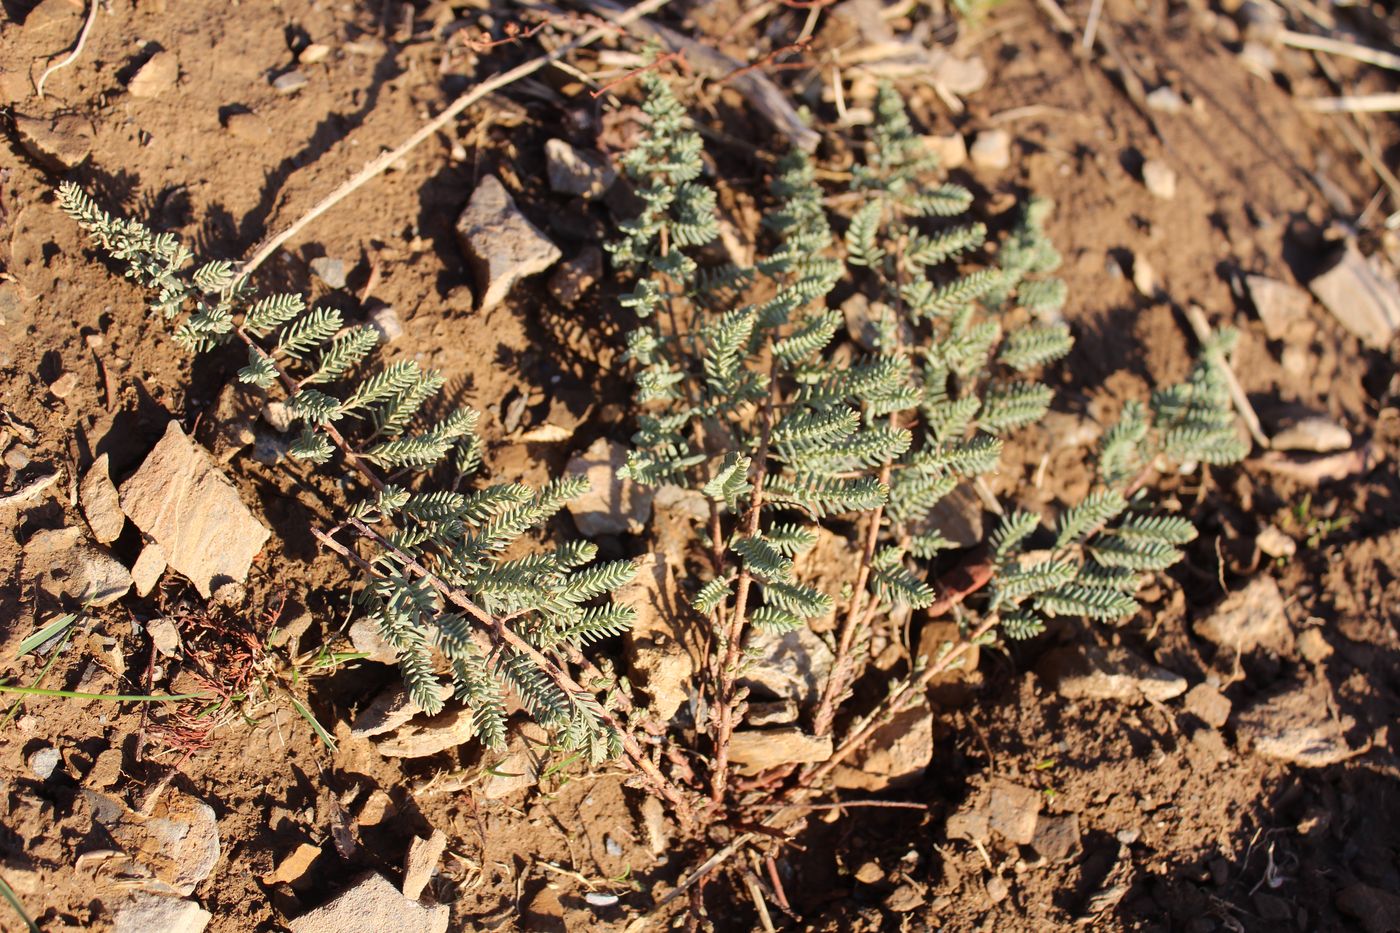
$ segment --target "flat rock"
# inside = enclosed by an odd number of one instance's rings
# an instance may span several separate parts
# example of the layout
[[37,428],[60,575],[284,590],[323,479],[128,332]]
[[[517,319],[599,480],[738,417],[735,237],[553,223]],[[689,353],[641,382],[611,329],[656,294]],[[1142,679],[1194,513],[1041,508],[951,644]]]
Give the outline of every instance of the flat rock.
[[1292,419],[1271,434],[1271,448],[1277,450],[1317,453],[1329,453],[1351,449],[1352,437],[1346,429],[1328,416],[1320,414],[1311,414]]
[[989,829],[1016,844],[1029,845],[1034,839],[1044,798],[1037,791],[997,777],[991,783],[990,795],[986,810]]
[[1236,735],[1250,744],[1254,752],[1262,757],[1305,767],[1323,767],[1343,761],[1353,755],[1344,735],[1353,723],[1349,720],[1339,721],[1331,717],[1326,699],[1319,691],[1299,687],[1282,691],[1260,700],[1236,716]]
[[347,280],[348,267],[345,261],[341,259],[322,256],[311,260],[309,266],[313,274],[329,287],[333,289],[341,289],[345,287]]
[[397,664],[397,650],[384,639],[377,624],[370,619],[362,617],[351,624],[348,633],[355,651],[366,655],[362,660],[383,664]]
[[203,908],[198,902],[184,898],[138,891],[123,898],[115,907],[112,924],[112,933],[202,933],[212,918],[211,913]]
[[[365,738],[380,735],[395,730],[423,712],[401,681],[392,684],[380,692],[370,704],[356,718],[351,729],[351,735],[358,738]],[[451,685],[439,684],[439,695],[445,700],[452,694]]]
[[107,551],[88,542],[78,527],[38,531],[27,541],[23,553],[22,578],[27,587],[37,582],[42,590],[54,598],[99,607],[111,604],[126,594],[132,586],[132,578],[126,568]]
[[588,198],[601,197],[617,178],[616,173],[605,156],[600,153],[578,150],[564,140],[555,138],[547,141],[545,147],[548,180],[552,190],[559,193]]
[[1285,650],[1291,642],[1291,634],[1287,625],[1283,596],[1274,577],[1261,575],[1228,596],[1207,616],[1196,621],[1193,627],[1197,635],[1220,647],[1246,653],[1262,647],[1278,652]]
[[1176,195],[1177,175],[1171,167],[1160,161],[1148,159],[1142,166],[1142,174],[1145,187],[1155,197],[1162,200],[1172,200]]
[[969,155],[972,163],[975,167],[995,170],[1004,170],[1011,165],[1011,135],[1004,129],[990,129],[979,132],[969,150]]
[[268,885],[279,884],[295,884],[303,878],[312,865],[322,852],[320,847],[310,843],[302,843],[281,859],[273,872],[262,877],[263,882]]
[[167,617],[157,617],[147,622],[147,630],[151,638],[153,647],[162,656],[173,657],[178,653],[181,643],[181,638],[174,621]]
[[552,742],[547,732],[533,721],[521,719],[511,726],[505,752],[495,759],[477,787],[478,793],[482,798],[490,800],[500,799],[528,789],[536,784],[542,771],[547,765]]
[[359,878],[329,902],[288,922],[291,933],[346,933],[350,931],[381,931],[397,933],[447,933],[451,908],[447,905],[429,905],[407,898],[384,877],[376,873],[370,873]]
[[1336,897],[1335,902],[1338,910],[1358,921],[1364,933],[1394,933],[1400,929],[1400,895],[1362,883],[1355,883],[1342,890]]
[[1245,282],[1251,301],[1263,325],[1267,337],[1271,340],[1285,340],[1296,325],[1307,320],[1312,300],[1308,293],[1294,285],[1259,275],[1247,275]]
[[1331,267],[1308,283],[1312,292],[1343,326],[1371,348],[1381,350],[1387,348],[1400,324],[1400,289],[1392,276],[1381,273],[1373,263],[1361,254],[1353,242],[1348,242]]
[[1030,844],[1035,851],[1051,863],[1059,863],[1078,855],[1082,849],[1080,823],[1078,813],[1072,813],[1057,815],[1041,813],[1038,817],[1035,831]]
[[1188,685],[1184,678],[1163,668],[1151,664],[1122,647],[1102,648],[1092,643],[1081,646],[1054,649],[1045,655],[1037,669],[1040,674],[1055,685],[1057,692],[1069,699],[1113,700],[1137,703],[1146,700],[1161,702],[1185,693]]
[[446,834],[435,828],[428,838],[414,837],[405,856],[402,896],[411,900],[417,900],[428,883],[446,847],[448,840]]
[[92,803],[99,822],[103,823],[121,850],[153,874],[155,881],[150,887],[160,892],[190,895],[197,885],[211,875],[220,857],[221,848],[216,816],[212,808],[205,801],[174,788],[167,788],[147,815],[132,810],[116,798],[89,791],[84,792]]
[[60,114],[50,119],[35,118],[17,114],[12,119],[22,145],[29,154],[46,169],[56,172],[63,172],[82,164],[89,156],[94,142],[95,132],[90,121],[76,114]]
[[776,729],[752,730],[738,730],[733,733],[730,751],[730,759],[746,773],[755,773],[788,764],[823,762],[830,758],[834,749],[831,735],[817,737],[807,734],[799,727],[793,726]]
[[204,598],[227,583],[241,584],[246,578],[251,564],[271,533],[249,510],[230,481],[218,469],[209,454],[191,440],[174,420],[169,423],[165,434],[136,472],[121,485],[121,507],[136,525],[162,548],[170,567],[190,579]]
[[273,88],[278,94],[287,95],[297,92],[308,84],[309,80],[305,74],[299,71],[294,70],[277,76],[271,83]]
[[654,489],[616,475],[627,462],[627,447],[606,438],[599,438],[584,452],[573,457],[566,466],[568,474],[585,476],[590,484],[590,490],[566,504],[580,533],[590,538],[608,534],[639,533],[643,531],[651,513]]
[[159,545],[152,541],[147,541],[138,556],[130,571],[134,587],[139,596],[145,597],[155,588],[168,565],[164,552]]
[[651,553],[640,558],[632,581],[614,593],[614,603],[632,607],[637,616],[634,623],[623,638],[630,680],[647,696],[647,708],[660,722],[668,722],[687,701],[693,680],[699,668],[695,646],[698,641],[696,616],[681,592],[665,555]]
[[876,731],[865,745],[850,761],[850,765],[839,766],[833,774],[833,781],[838,787],[876,792],[888,789],[896,789],[917,782],[933,758],[933,713],[925,698],[921,703],[896,715],[892,721]]
[[455,230],[461,248],[474,269],[480,298],[478,310],[487,310],[500,303],[518,281],[547,269],[561,257],[559,249],[519,211],[509,193],[495,176],[486,176],[478,186],[457,222]]
[[758,700],[792,700],[803,710],[813,709],[819,701],[821,692],[834,663],[834,655],[823,639],[805,626],[787,633],[751,631],[744,646],[754,659],[746,665],[736,683],[749,690],[752,698]]
[[121,509],[118,492],[110,477],[108,457],[105,453],[98,457],[84,475],[79,488],[79,499],[84,515],[95,538],[101,543],[109,543],[119,538],[125,524],[125,516]]
[[434,716],[412,719],[376,741],[376,750],[387,757],[410,758],[426,757],[459,746],[472,739],[476,734],[471,710],[461,707],[450,707]]
[[587,291],[593,287],[601,278],[603,273],[603,258],[601,250],[596,246],[590,245],[583,248],[574,258],[559,266],[551,276],[547,286],[550,293],[560,304],[567,308],[575,306]]
[[1214,728],[1220,728],[1227,722],[1232,708],[1231,702],[1216,687],[1202,682],[1188,691],[1183,702],[1183,708]]
[[179,77],[179,63],[175,54],[168,51],[159,51],[140,67],[127,84],[127,90],[133,96],[139,98],[153,98],[175,86]]

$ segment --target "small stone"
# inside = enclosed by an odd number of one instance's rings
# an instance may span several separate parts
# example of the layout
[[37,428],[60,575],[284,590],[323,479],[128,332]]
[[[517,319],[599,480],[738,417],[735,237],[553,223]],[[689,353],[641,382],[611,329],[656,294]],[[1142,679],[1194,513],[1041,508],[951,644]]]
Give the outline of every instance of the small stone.
[[1309,662],[1316,665],[1324,661],[1333,654],[1334,650],[1323,635],[1320,629],[1315,627],[1310,627],[1303,630],[1297,638],[1297,646],[1300,654]]
[[1004,170],[1011,165],[1011,137],[1008,131],[1000,129],[989,129],[978,133],[969,151],[971,161],[975,167],[994,170]]
[[271,140],[273,135],[271,127],[259,115],[249,112],[239,112],[228,115],[225,121],[225,128],[230,135],[242,141],[259,144],[265,143]]
[[1221,694],[1217,688],[1203,682],[1192,688],[1185,696],[1183,706],[1186,712],[1193,714],[1213,728],[1220,728],[1227,722],[1232,708],[1230,700]]
[[206,599],[225,583],[243,583],[254,559],[271,533],[247,508],[237,490],[204,449],[193,442],[172,419],[164,435],[139,468],[120,488],[121,505],[129,518],[164,551],[170,567],[188,578]]
[[1264,327],[1266,336],[1271,340],[1283,340],[1288,337],[1294,326],[1307,320],[1312,300],[1308,293],[1302,289],[1290,284],[1259,275],[1249,275],[1244,278],[1250,299]]
[[79,488],[79,498],[85,518],[97,541],[101,543],[109,543],[120,537],[125,524],[125,516],[121,509],[118,492],[110,477],[108,455],[104,453],[97,458],[85,474]]
[[476,735],[473,716],[470,710],[453,706],[431,717],[413,719],[376,741],[376,750],[386,757],[409,758],[427,757],[449,749],[455,748],[471,740]]
[[1310,415],[1294,421],[1271,436],[1271,447],[1276,450],[1327,453],[1350,449],[1352,445],[1352,437],[1346,429],[1327,416],[1321,415]]
[[78,528],[72,527],[56,530],[42,530],[35,533],[24,546],[22,577],[27,586],[37,582],[40,588],[54,598],[97,607],[109,605],[124,596],[131,587],[132,579],[127,569],[108,552],[87,542]]
[[505,752],[491,764],[478,787],[478,792],[482,798],[489,800],[501,799],[534,786],[547,763],[553,744],[549,735],[538,724],[528,720],[520,720],[511,729]]
[[310,43],[298,54],[298,62],[302,64],[316,64],[325,60],[331,52],[331,47],[324,43]]
[[348,269],[345,260],[323,256],[313,259],[309,264],[312,273],[328,286],[333,289],[342,289],[346,285]]
[[28,756],[27,764],[31,772],[41,780],[48,780],[61,762],[61,755],[57,748],[46,746],[35,751]]
[[378,826],[387,818],[392,815],[395,809],[392,799],[387,792],[377,787],[370,794],[364,803],[356,819],[357,824],[362,827]]
[[1014,843],[1028,846],[1033,841],[1043,802],[1042,796],[1032,789],[1013,783],[1001,778],[994,778],[991,784],[991,792],[987,809],[989,828]]
[[1277,55],[1272,47],[1264,43],[1255,41],[1245,41],[1242,46],[1237,56],[1240,63],[1245,69],[1264,80],[1271,80],[1278,66]]
[[922,137],[925,149],[938,157],[938,164],[943,170],[950,171],[961,167],[967,162],[969,154],[965,138],[962,134],[954,132],[947,134],[930,134]]
[[933,753],[933,713],[925,698],[921,703],[897,714],[893,720],[876,731],[860,750],[849,761],[849,765],[838,766],[832,780],[838,787],[876,792],[905,786],[918,781],[931,761]]
[[744,720],[747,725],[757,728],[766,726],[787,725],[798,721],[799,710],[796,702],[789,698],[775,701],[749,701],[747,713]]
[[13,124],[26,151],[46,169],[56,172],[63,172],[82,164],[90,154],[96,134],[90,121],[75,114],[61,114],[50,119],[40,119],[14,114]]
[[377,624],[367,618],[361,617],[351,624],[348,633],[354,648],[355,652],[365,654],[363,660],[383,664],[396,664],[398,658],[396,649],[384,639]]
[[24,444],[13,444],[5,453],[3,459],[4,464],[12,470],[19,471],[29,466],[32,461],[32,450]]
[[604,848],[606,853],[612,857],[620,857],[624,854],[624,850],[621,844],[614,839],[611,835],[604,835]]
[[405,898],[417,901],[428,883],[446,847],[448,840],[446,834],[436,828],[427,839],[416,837],[411,842],[405,857],[404,874],[402,893]]
[[819,763],[831,757],[833,744],[831,735],[813,736],[806,733],[798,726],[777,729],[751,730],[740,729],[733,733],[730,751],[731,761],[740,767],[741,771],[751,774],[788,764]]
[[596,246],[590,245],[583,248],[576,257],[560,266],[551,276],[548,283],[550,294],[562,305],[568,308],[575,306],[585,293],[601,279],[603,272],[603,259],[601,250]]
[[898,914],[909,913],[924,905],[925,899],[923,889],[911,882],[906,882],[894,890],[885,900],[885,906],[890,912]]
[[638,559],[636,577],[613,594],[616,604],[632,607],[636,615],[635,621],[623,638],[629,677],[647,697],[647,709],[660,722],[669,722],[688,700],[692,682],[699,668],[697,620],[686,610],[687,604],[664,555],[652,553]]
[[1342,890],[1336,897],[1335,903],[1339,911],[1358,920],[1364,933],[1394,933],[1400,929],[1400,895],[1362,883],[1355,883]]
[[884,879],[885,874],[879,863],[873,860],[867,860],[856,870],[854,877],[858,882],[869,885],[878,883]]
[[1005,900],[1010,895],[1010,889],[1006,880],[999,875],[995,875],[986,881],[986,890],[989,900],[992,904],[997,904]]
[[211,913],[194,900],[142,891],[133,893],[125,897],[114,913],[111,933],[202,933],[212,918]]
[[289,405],[281,401],[269,401],[261,408],[260,413],[262,420],[280,434],[286,434],[291,428],[296,417]]
[[101,789],[105,789],[116,783],[121,774],[123,765],[123,754],[120,747],[112,747],[101,752],[93,766],[84,778],[84,785]]
[[309,83],[309,79],[300,71],[293,70],[278,76],[271,82],[274,90],[279,94],[288,95],[298,91]]
[[1310,289],[1327,309],[1351,332],[1369,347],[1379,350],[1387,349],[1400,323],[1400,288],[1392,276],[1378,271],[1376,264],[1364,257],[1353,242],[1348,242],[1331,267],[1308,283]]
[[521,441],[533,443],[557,443],[570,440],[581,425],[588,420],[594,409],[598,398],[597,394],[587,389],[556,386],[550,395],[544,419],[519,435]]
[[1081,833],[1078,813],[1061,814],[1041,814],[1038,818],[1035,832],[1030,845],[1040,855],[1052,863],[1060,863],[1078,855],[1081,849]]
[[173,621],[166,617],[158,617],[147,621],[147,630],[151,637],[154,648],[160,655],[168,657],[175,657],[179,652],[181,640],[179,632]]
[[[382,690],[369,705],[356,718],[351,729],[351,735],[358,738],[367,738],[393,731],[423,712],[402,682],[396,682]],[[451,695],[452,689],[448,684],[439,684],[439,696],[445,700]]]
[[567,465],[567,474],[584,476],[590,482],[590,489],[582,495],[569,501],[567,507],[580,533],[589,538],[610,534],[641,534],[651,514],[654,489],[617,476],[627,461],[627,447],[606,438],[599,438],[583,453],[575,455]]
[[179,63],[175,54],[167,51],[159,51],[142,65],[127,84],[127,90],[134,98],[152,98],[175,86],[179,77]]
[[1348,720],[1338,721],[1331,717],[1326,699],[1318,690],[1294,687],[1264,698],[1236,716],[1236,736],[1250,743],[1254,752],[1262,757],[1305,767],[1324,767],[1344,761],[1353,754],[1345,739],[1345,731],[1355,724]]
[[480,297],[478,310],[488,310],[501,302],[518,281],[546,270],[560,258],[560,250],[519,211],[509,193],[495,176],[486,176],[478,186],[457,222],[455,230],[461,248],[474,269]]
[[1297,542],[1273,525],[1266,525],[1256,537],[1256,544],[1263,553],[1270,557],[1278,559],[1291,557],[1297,552]]
[[602,154],[577,150],[566,141],[557,138],[548,140],[545,145],[548,178],[551,189],[558,193],[589,198],[601,197],[616,179],[616,173]]
[[1286,621],[1284,600],[1274,577],[1263,575],[1257,577],[1244,587],[1228,595],[1211,614],[1195,622],[1193,629],[1197,635],[1222,648],[1228,648],[1243,654],[1262,647],[1278,652],[1286,650],[1292,639]]
[[585,902],[589,905],[595,907],[611,907],[617,905],[620,899],[617,895],[598,892],[587,892],[584,896]]
[[984,809],[966,809],[953,813],[946,821],[945,832],[949,839],[962,839],[985,844],[990,838],[990,817]]
[[1132,259],[1132,282],[1136,290],[1146,298],[1156,298],[1158,284],[1155,269],[1145,255],[1135,254]]
[[1115,700],[1137,703],[1147,700],[1163,702],[1187,692],[1187,681],[1179,675],[1151,664],[1121,647],[1102,648],[1092,643],[1081,648],[1068,647],[1052,650],[1045,655],[1037,669],[1041,676],[1053,683],[1059,695],[1072,699]]
[[1165,85],[1153,90],[1146,95],[1146,103],[1149,109],[1159,112],[1173,115],[1183,113],[1186,109],[1185,102],[1177,91],[1172,87]]
[[406,898],[382,875],[370,873],[359,878],[329,902],[288,922],[291,933],[345,933],[352,930],[389,931],[396,933],[446,933],[450,918],[450,905],[428,905]]
[[280,861],[273,872],[263,876],[262,880],[266,885],[289,884],[294,885],[301,880],[322,852],[320,847],[310,843],[302,843]]
[[60,399],[68,398],[77,387],[77,375],[71,371],[62,373],[48,386],[50,393]]
[[368,312],[368,323],[378,331],[383,342],[387,344],[395,341],[404,335],[404,328],[394,308],[386,305],[379,305]]
[[1170,200],[1174,198],[1176,191],[1177,177],[1175,171],[1169,166],[1157,160],[1147,160],[1142,167],[1143,181],[1148,190],[1153,196],[1163,200]]

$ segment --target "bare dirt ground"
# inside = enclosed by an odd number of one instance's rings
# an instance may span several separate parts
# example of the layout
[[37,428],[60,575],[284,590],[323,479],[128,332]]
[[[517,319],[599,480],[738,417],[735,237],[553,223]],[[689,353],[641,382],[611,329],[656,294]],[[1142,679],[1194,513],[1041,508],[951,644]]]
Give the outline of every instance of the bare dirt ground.
[[[1306,112],[1297,99],[1332,93],[1308,53],[1278,48],[1272,72],[1251,71],[1234,11],[1195,3],[1105,2],[1100,26],[1114,50],[1085,57],[1034,3],[1008,0],[963,25],[957,48],[987,65],[987,82],[954,114],[928,85],[910,81],[911,110],[924,133],[1010,131],[1011,165],[954,168],[992,227],[1008,225],[1015,200],[1033,192],[1056,200],[1051,232],[1064,256],[1076,350],[1057,370],[1058,410],[1095,421],[1187,370],[1195,344],[1181,312],[1191,304],[1243,331],[1234,369],[1258,409],[1300,404],[1328,416],[1370,453],[1359,470],[1320,485],[1269,470],[1262,459],[1172,480],[1202,529],[1186,563],[1161,576],[1147,613],[1120,629],[1067,624],[1008,652],[984,652],[967,680],[939,687],[933,761],[918,784],[879,795],[928,807],[816,812],[775,860],[788,908],[768,907],[781,930],[1400,930],[1400,498],[1394,345],[1368,349],[1314,301],[1284,338],[1270,336],[1242,287],[1247,273],[1300,284],[1319,271],[1336,220],[1357,226],[1364,252],[1400,259],[1383,189],[1331,116]],[[174,573],[153,593],[84,614],[62,646],[13,660],[20,641],[56,613],[22,569],[21,550],[41,530],[84,526],[74,481],[103,453],[117,479],[135,470],[172,418],[205,439],[219,391],[242,361],[230,355],[189,364],[134,287],[115,278],[53,204],[56,183],[73,178],[105,205],[182,237],[206,257],[240,257],[480,78],[536,52],[529,42],[475,52],[461,38],[500,29],[520,11],[476,2],[200,4],[116,0],[100,6],[83,52],[36,96],[30,79],[75,42],[86,8],[68,0],[5,0],[0,50],[0,358],[5,494],[57,469],[63,479],[20,508],[0,509],[0,621],[8,683],[111,695],[217,689],[250,697],[211,732],[192,708],[39,697],[0,710],[0,873],[41,930],[105,929],[134,883],[128,841],[113,838],[105,801],[204,800],[217,821],[218,861],[192,891],[219,933],[276,930],[372,869],[398,882],[410,840],[441,829],[449,841],[428,893],[451,908],[451,929],[618,929],[683,921],[687,899],[651,908],[708,850],[654,843],[637,793],[615,774],[562,767],[531,788],[487,800],[474,745],[416,760],[387,758],[348,731],[355,714],[397,675],[367,661],[326,664],[326,651],[348,650],[350,573],[308,533],[338,491],[303,467],[263,464],[245,450],[225,470],[272,535],[235,606],[210,607]],[[260,273],[269,287],[298,289],[360,318],[374,305],[392,306],[405,328],[395,347],[445,372],[454,398],[481,410],[494,475],[538,484],[596,438],[628,439],[617,278],[610,274],[569,310],[532,279],[495,310],[479,314],[452,226],[481,177],[494,173],[567,258],[607,237],[609,208],[550,192],[543,151],[549,137],[606,150],[613,97],[596,98],[571,74],[551,68],[488,99],[309,228]],[[709,136],[728,205],[753,203],[782,144],[729,86],[685,82],[686,101]],[[1043,676],[1052,650],[1123,646],[1204,689],[1163,703],[1066,698]],[[1057,420],[1009,449],[996,492],[1038,509],[1069,501],[1087,486],[1086,452]],[[735,3],[676,4],[656,17],[749,62],[795,39],[809,10]],[[1240,717],[1285,695],[1327,711],[1349,753],[1316,768],[1271,758],[1245,739]],[[1197,631],[1231,591],[1275,580],[1284,610],[1261,643],[1237,651]],[[840,173],[861,130],[842,127],[821,68],[771,71],[826,133],[818,164]],[[66,168],[34,157],[15,121],[73,113],[84,157]],[[758,928],[744,864],[706,888],[708,918],[720,929]],[[521,441],[559,397],[585,414],[565,441]],[[139,67],[162,50],[178,60],[178,78],[151,97],[127,89]],[[1007,807],[1040,814],[1035,841],[975,829]],[[1179,113],[1135,102],[1115,58],[1149,89],[1175,89]],[[1400,137],[1384,116],[1356,129],[1390,166]],[[1147,159],[1175,169],[1175,197],[1154,197],[1142,182]],[[173,618],[185,646],[168,658],[153,647],[149,620]],[[349,285],[332,291],[308,269],[318,256],[345,260]],[[1349,89],[1389,90],[1388,80],[1344,62],[1340,78]],[[840,25],[819,20],[811,61],[843,47]],[[111,549],[128,566],[142,547],[130,525]],[[336,744],[332,752],[290,702],[303,700]],[[644,544],[625,536],[601,543],[617,557],[639,554]],[[1295,553],[1273,558],[1259,546],[1281,533]],[[308,82],[285,94],[272,81],[295,68]],[[35,753],[59,751],[50,776],[35,774]],[[309,43],[327,46],[324,60],[297,65]],[[751,212],[733,211],[741,236],[754,236]],[[315,861],[277,873],[300,846]],[[289,639],[269,636],[300,618],[310,625]],[[877,693],[886,672],[875,670],[860,688]],[[600,63],[593,49],[575,57],[589,71]],[[1064,7],[1082,27],[1089,3]],[[22,928],[2,903],[0,928]],[[1008,804],[1008,785],[1033,792]]]

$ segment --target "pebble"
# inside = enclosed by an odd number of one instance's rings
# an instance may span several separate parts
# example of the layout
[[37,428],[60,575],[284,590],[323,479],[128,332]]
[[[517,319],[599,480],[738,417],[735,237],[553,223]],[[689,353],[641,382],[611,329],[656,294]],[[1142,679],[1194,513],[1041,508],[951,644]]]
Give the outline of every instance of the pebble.
[[28,758],[27,764],[31,772],[35,774],[40,780],[48,780],[61,762],[61,753],[55,748],[46,746],[33,752]]
[[1352,437],[1346,429],[1329,417],[1322,415],[1311,415],[1299,419],[1273,434],[1270,439],[1272,448],[1277,450],[1327,453],[1350,449],[1352,445]]
[[344,260],[322,256],[312,260],[309,265],[312,272],[331,289],[342,289],[346,285],[348,269]]
[[513,199],[497,177],[488,175],[481,180],[455,226],[459,245],[472,267],[477,281],[480,310],[488,310],[501,302],[518,281],[544,271],[558,261],[561,255],[559,249],[519,211]]
[[383,342],[391,343],[404,335],[404,329],[400,319],[393,307],[385,305],[379,305],[368,313],[368,323],[378,331]]
[[1263,553],[1272,558],[1287,558],[1293,556],[1297,550],[1297,542],[1273,525],[1267,525],[1256,535],[1256,544]]
[[447,933],[451,910],[447,904],[429,905],[407,898],[380,874],[372,872],[358,878],[327,903],[287,922],[290,933],[343,933],[350,930],[393,931],[397,933]]
[[302,72],[294,70],[278,76],[271,82],[273,88],[277,93],[285,95],[294,93],[308,84],[309,80]]
[[33,534],[24,547],[22,572],[24,580],[37,582],[40,588],[51,596],[97,607],[108,606],[126,594],[133,583],[127,568],[106,551],[88,542],[79,528],[70,527],[56,530],[41,530]]
[[147,630],[151,637],[154,648],[161,655],[168,657],[175,657],[179,652],[181,640],[178,630],[172,620],[167,617],[157,617],[147,622]]
[[961,167],[967,163],[969,155],[965,137],[961,134],[955,132],[947,134],[934,134],[922,136],[924,147],[938,157],[938,166],[944,170],[950,171]]
[[539,778],[546,750],[552,746],[552,741],[547,732],[534,722],[526,720],[519,722],[511,728],[505,752],[490,762],[490,771],[478,786],[478,793],[486,800],[498,800],[533,787]]
[[1134,254],[1133,259],[1132,282],[1136,290],[1146,298],[1156,298],[1158,285],[1155,269],[1147,258],[1140,254]]
[[17,471],[25,469],[32,461],[32,449],[22,444],[13,444],[5,453],[2,461],[11,469]]
[[1030,845],[1034,839],[1043,802],[1042,796],[1032,789],[1000,778],[992,780],[990,797],[986,810],[989,829],[1018,845]]
[[428,838],[414,837],[405,856],[403,885],[401,890],[404,897],[416,901],[428,884],[447,845],[448,837],[440,830],[434,829]]
[[263,882],[268,885],[279,884],[293,884],[302,879],[311,865],[321,854],[321,848],[311,843],[301,843],[297,848],[281,859],[272,873],[263,876]]
[[167,51],[159,51],[143,64],[127,84],[127,90],[133,96],[139,98],[152,98],[169,89],[177,83],[179,76],[179,64],[175,54]]
[[1333,654],[1334,650],[1318,627],[1308,627],[1299,634],[1297,641],[1299,652],[1306,660],[1315,665],[1325,660]]
[[302,50],[298,57],[299,64],[317,64],[324,60],[329,56],[331,49],[329,45],[324,43],[311,43]]
[[1009,167],[1011,162],[1011,135],[1004,129],[988,129],[978,133],[969,151],[971,161],[975,167],[997,170],[1003,170]]
[[641,534],[651,514],[655,490],[621,477],[617,473],[627,463],[627,446],[606,438],[599,438],[586,451],[573,455],[566,468],[567,474],[586,477],[590,484],[589,492],[568,501],[567,507],[580,533],[589,538],[610,534]]
[[1237,736],[1248,741],[1256,754],[1266,758],[1306,767],[1324,767],[1338,763],[1352,756],[1352,752],[1345,739],[1345,733],[1353,724],[1349,718],[1340,721],[1330,717],[1328,700],[1318,691],[1299,686],[1263,698],[1236,716],[1235,727]]
[[112,933],[203,933],[213,916],[194,900],[162,894],[140,891],[128,895],[115,909],[111,929]]
[[1371,349],[1382,350],[1387,348],[1400,325],[1400,288],[1392,276],[1379,271],[1357,248],[1353,242],[1348,242],[1327,271],[1309,281],[1309,287],[1322,304],[1350,331]]
[[586,904],[596,907],[609,907],[617,905],[619,901],[619,897],[614,894],[610,894],[599,892],[586,892],[585,897]]
[[374,748],[385,757],[410,758],[427,757],[459,746],[471,740],[476,734],[473,716],[470,710],[454,706],[434,716],[411,720],[377,741]]
[[110,477],[108,455],[104,453],[98,457],[84,475],[79,488],[79,498],[83,513],[96,540],[101,543],[109,543],[120,537],[125,524],[125,517],[121,510],[118,492]]
[[1165,85],[1155,89],[1146,95],[1146,103],[1149,109],[1162,113],[1173,114],[1182,113],[1186,108],[1186,104],[1180,95],[1174,88]]
[[1214,728],[1220,728],[1227,722],[1232,708],[1230,700],[1221,694],[1217,688],[1203,682],[1192,688],[1186,695],[1183,702],[1183,708]]
[[997,874],[986,882],[986,889],[989,900],[993,904],[997,904],[1003,901],[1009,896],[1010,892],[1009,886],[1006,880]]
[[731,759],[745,773],[755,773],[788,764],[815,763],[827,760],[834,749],[831,735],[813,736],[806,733],[799,727],[792,726],[775,729],[752,730],[742,729],[732,733]]
[[77,377],[75,373],[65,372],[56,378],[49,386],[49,391],[56,397],[62,399],[69,397],[77,387]]
[[1185,678],[1163,668],[1153,665],[1122,647],[1101,648],[1091,643],[1080,648],[1070,647],[1055,649],[1046,654],[1036,669],[1040,675],[1055,684],[1057,692],[1069,699],[1115,700],[1139,703],[1147,700],[1163,702],[1185,693],[1188,685]]
[[1307,292],[1291,284],[1259,275],[1247,275],[1244,280],[1250,299],[1263,325],[1267,337],[1271,340],[1283,340],[1288,337],[1294,325],[1306,321],[1312,301]]
[[614,857],[620,857],[623,853],[623,848],[614,838],[609,835],[604,837],[604,847],[607,854]]
[[1148,190],[1153,196],[1163,200],[1172,200],[1176,195],[1177,178],[1176,172],[1169,166],[1159,160],[1147,160],[1142,167],[1143,181]]
[[652,552],[637,559],[637,572],[633,580],[616,591],[613,597],[618,604],[631,606],[635,613],[634,623],[624,635],[624,647],[629,679],[645,694],[647,711],[660,722],[669,722],[688,700],[698,666],[686,617],[674,611],[684,598],[665,555]]

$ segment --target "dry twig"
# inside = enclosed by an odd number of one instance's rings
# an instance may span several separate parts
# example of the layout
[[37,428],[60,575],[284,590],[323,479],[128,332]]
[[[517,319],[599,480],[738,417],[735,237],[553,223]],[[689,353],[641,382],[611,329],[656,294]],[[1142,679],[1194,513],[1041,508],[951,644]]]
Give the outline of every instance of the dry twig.
[[37,96],[42,99],[44,85],[47,79],[54,73],[72,64],[82,52],[94,23],[100,0],[89,0],[89,9],[85,22],[74,47],[65,58],[45,69],[38,79],[35,85]]

